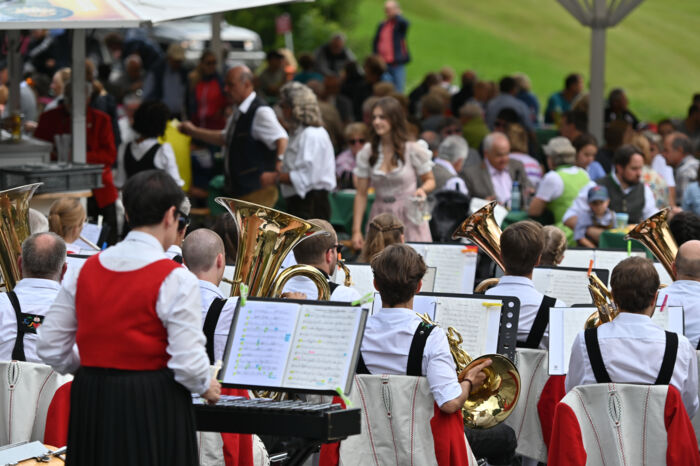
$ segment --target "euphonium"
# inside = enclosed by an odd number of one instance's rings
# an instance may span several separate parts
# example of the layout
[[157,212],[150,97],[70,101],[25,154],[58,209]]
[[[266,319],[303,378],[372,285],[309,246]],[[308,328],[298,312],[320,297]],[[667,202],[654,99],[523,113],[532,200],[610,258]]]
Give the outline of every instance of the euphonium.
[[231,288],[231,296],[240,296],[240,285],[245,284],[248,288],[248,295],[256,297],[276,297],[280,295],[284,286],[288,280],[297,275],[302,275],[312,280],[317,287],[319,300],[328,300],[330,296],[330,288],[324,275],[312,266],[304,265],[295,265],[286,269],[278,276],[277,275],[284,259],[296,245],[310,234],[320,230],[313,224],[295,216],[263,206],[231,198],[217,197],[216,202],[225,207],[232,216],[238,232],[238,245],[236,265]]
[[[482,370],[488,375],[482,386],[475,392],[469,395],[462,408],[464,423],[469,429],[487,429],[495,426],[507,419],[516,405],[519,398],[521,382],[518,369],[510,359],[500,354],[486,354],[474,360],[461,348],[463,339],[460,333],[453,327],[449,327],[446,332],[451,354],[455,362],[459,380],[461,380],[471,368],[487,359],[492,359],[492,365]],[[418,314],[423,321],[431,325],[438,325],[425,314]]]
[[678,247],[668,225],[667,218],[671,208],[667,208],[656,213],[647,219],[641,222],[635,227],[625,236],[625,240],[633,239],[638,241],[648,248],[664,267],[672,278],[676,279],[675,273],[672,266],[678,251]]
[[593,272],[589,277],[589,290],[594,304],[597,310],[588,317],[585,324],[585,329],[593,328],[605,323],[612,321],[620,313],[613,300],[611,293],[599,278]]
[[[498,202],[492,201],[466,218],[453,234],[451,238],[456,239],[463,237],[468,239],[474,243],[486,253],[501,269],[505,271],[505,267],[501,259],[500,238],[502,232],[496,221],[493,211]],[[475,288],[474,293],[483,293],[488,289],[498,284],[498,278],[491,278],[483,281]]]
[[18,261],[21,251],[22,242],[30,235],[29,220],[29,202],[35,191],[43,183],[36,183],[0,191],[0,267],[6,291],[11,291],[21,278]]

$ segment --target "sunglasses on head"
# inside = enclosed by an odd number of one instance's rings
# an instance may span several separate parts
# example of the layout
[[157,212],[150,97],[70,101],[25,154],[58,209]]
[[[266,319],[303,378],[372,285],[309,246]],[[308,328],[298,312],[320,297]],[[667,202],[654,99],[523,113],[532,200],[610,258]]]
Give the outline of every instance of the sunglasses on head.
[[178,231],[182,231],[184,229],[189,225],[190,221],[190,217],[178,209],[177,208],[176,212],[178,215]]

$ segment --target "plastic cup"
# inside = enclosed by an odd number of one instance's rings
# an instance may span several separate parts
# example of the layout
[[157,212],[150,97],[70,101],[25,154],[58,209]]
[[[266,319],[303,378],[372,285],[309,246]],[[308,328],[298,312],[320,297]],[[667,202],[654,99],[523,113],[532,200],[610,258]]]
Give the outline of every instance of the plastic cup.
[[629,214],[625,213],[616,213],[616,228],[621,230],[625,228],[628,224],[629,218]]

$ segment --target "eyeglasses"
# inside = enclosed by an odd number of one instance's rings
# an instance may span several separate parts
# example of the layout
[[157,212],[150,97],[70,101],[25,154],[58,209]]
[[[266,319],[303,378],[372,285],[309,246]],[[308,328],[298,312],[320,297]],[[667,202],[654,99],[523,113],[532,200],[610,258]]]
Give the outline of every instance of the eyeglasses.
[[336,244],[330,248],[328,249],[335,249],[337,253],[339,253],[340,254],[343,247],[343,245],[341,244]]
[[188,227],[190,223],[190,217],[178,209],[177,208],[176,212],[178,215],[178,231],[181,231]]
[[361,144],[365,144],[366,140],[361,138],[357,139],[349,139],[348,142],[351,146],[352,145],[359,143]]

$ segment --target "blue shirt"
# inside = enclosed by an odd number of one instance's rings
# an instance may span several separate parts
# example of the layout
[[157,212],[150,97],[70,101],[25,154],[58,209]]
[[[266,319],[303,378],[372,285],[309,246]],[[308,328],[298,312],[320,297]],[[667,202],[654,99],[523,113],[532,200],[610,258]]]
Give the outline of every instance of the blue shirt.
[[555,123],[554,117],[554,113],[562,114],[567,111],[571,109],[571,102],[566,100],[563,95],[563,91],[561,91],[554,94],[549,97],[545,111],[544,117],[545,123]]
[[694,181],[687,185],[687,186],[682,199],[682,209],[693,212],[700,215],[700,186],[698,181]]
[[595,180],[605,177],[606,173],[603,167],[599,162],[594,160],[588,167],[587,171],[591,180]]

